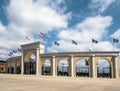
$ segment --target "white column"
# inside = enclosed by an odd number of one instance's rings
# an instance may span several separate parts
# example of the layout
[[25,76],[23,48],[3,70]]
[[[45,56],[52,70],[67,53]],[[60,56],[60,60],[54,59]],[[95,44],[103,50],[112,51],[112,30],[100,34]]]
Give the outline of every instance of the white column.
[[39,57],[40,51],[39,53],[39,48],[37,48],[36,53],[36,74],[38,77],[39,73]]
[[56,72],[55,67],[55,56],[53,56],[53,75],[55,78],[55,70]]
[[24,74],[24,62],[23,53],[23,49],[22,51],[22,55],[21,58],[22,56],[21,61],[21,74]]
[[92,77],[95,78],[96,77],[95,74],[95,63],[94,56],[96,55],[92,55]]
[[117,56],[115,56],[114,62],[115,60],[114,64],[115,62],[115,78],[119,78],[118,69],[118,63]]
[[74,65],[73,60],[74,62],[73,58],[73,54],[71,57],[71,76],[74,77]]

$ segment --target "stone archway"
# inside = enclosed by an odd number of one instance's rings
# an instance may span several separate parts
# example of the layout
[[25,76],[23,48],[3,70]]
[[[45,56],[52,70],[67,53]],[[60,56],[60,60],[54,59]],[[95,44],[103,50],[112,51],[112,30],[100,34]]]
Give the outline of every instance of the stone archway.
[[97,61],[97,77],[100,78],[100,77],[103,78],[111,78],[111,66],[110,62],[106,59],[101,59]]
[[63,59],[59,61],[57,71],[57,75],[60,76],[68,76],[69,74],[69,65],[68,67],[69,64],[67,60]]
[[89,64],[87,60],[85,59],[81,59],[77,61],[76,64],[76,76],[85,77],[89,77]]
[[32,54],[28,54],[25,59],[24,66],[24,73],[27,74],[36,74],[36,57],[34,53],[30,53]]
[[45,60],[43,64],[42,65],[42,75],[51,75],[52,74],[51,67],[51,61],[49,60]]

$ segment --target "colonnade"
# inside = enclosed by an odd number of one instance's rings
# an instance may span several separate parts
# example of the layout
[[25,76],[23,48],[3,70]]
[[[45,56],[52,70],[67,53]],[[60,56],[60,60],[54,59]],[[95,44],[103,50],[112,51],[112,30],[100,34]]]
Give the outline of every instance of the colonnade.
[[[44,43],[39,41],[40,42],[37,42],[21,45],[22,49],[22,54],[20,58],[17,57],[14,59],[18,58],[20,62],[21,68],[21,74],[24,74],[25,66],[25,62],[28,62],[29,63],[30,54],[35,54],[35,60],[36,68],[35,66],[36,74],[37,76],[42,75],[42,65],[45,60],[48,59],[50,60],[52,64],[50,65],[52,65],[51,69],[52,75],[53,77],[57,76],[57,71],[58,61],[59,63],[60,59],[65,59],[63,58],[67,59],[69,67],[68,70],[68,74],[69,72],[68,76],[72,77],[76,77],[76,64],[77,60],[83,58],[81,59],[86,59],[89,65],[89,77],[96,78],[97,78],[97,63],[99,59],[106,59],[109,63],[111,67],[111,78],[119,78],[120,75],[118,74],[120,73],[119,66],[119,52],[111,51],[105,51],[101,52],[103,51],[94,52],[90,51],[86,52],[71,52],[55,53],[44,53],[45,44]],[[10,58],[9,60],[8,58],[7,64],[10,64],[6,66],[8,67],[6,68],[10,68],[9,70],[11,73],[11,67],[17,68],[16,67],[15,62],[14,60],[13,62],[14,58]],[[13,67],[13,65],[11,66],[12,62],[14,65]],[[16,70],[16,68],[14,71],[15,74]],[[27,69],[29,69],[28,67]]]
[[[72,55],[66,57],[62,56],[51,56],[50,58],[50,55],[47,59],[47,55],[46,58],[44,55],[44,57],[39,55],[39,58],[37,58],[36,63],[36,75],[42,75],[42,65],[45,60],[51,58],[50,59],[51,63],[53,64],[51,64],[52,66],[52,70],[51,68],[52,75],[53,77],[57,76],[57,71],[58,61],[59,63],[60,59],[65,58],[67,58],[68,64],[69,65],[68,72],[69,73],[68,76],[75,77],[76,77],[76,64],[75,66],[76,62],[76,56]],[[77,58],[85,58],[83,57],[87,58],[86,57],[88,58],[89,68],[89,77],[96,78],[97,78],[97,64],[98,58],[102,58],[100,59],[104,58],[108,59],[109,62],[111,67],[111,78],[119,78],[119,69],[118,56],[102,56],[98,55],[100,56],[94,55],[91,55],[87,56],[82,56],[78,57],[77,55]],[[23,71],[24,66],[23,65],[24,65],[24,61],[22,59],[21,63],[23,64],[21,66],[22,70],[21,74],[25,73],[23,72],[24,70]],[[36,55],[38,52],[40,51],[36,51]]]

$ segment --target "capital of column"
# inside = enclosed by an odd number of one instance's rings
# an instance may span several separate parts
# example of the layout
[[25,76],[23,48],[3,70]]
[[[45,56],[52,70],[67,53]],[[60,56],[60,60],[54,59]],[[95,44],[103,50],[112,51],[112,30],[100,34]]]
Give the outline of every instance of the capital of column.
[[95,54],[92,54],[94,55],[90,55],[93,57],[95,57]]
[[55,56],[52,56],[52,58],[55,58]]
[[41,48],[36,48],[36,50],[39,50]]
[[75,55],[70,55],[71,58],[75,57],[73,56]]

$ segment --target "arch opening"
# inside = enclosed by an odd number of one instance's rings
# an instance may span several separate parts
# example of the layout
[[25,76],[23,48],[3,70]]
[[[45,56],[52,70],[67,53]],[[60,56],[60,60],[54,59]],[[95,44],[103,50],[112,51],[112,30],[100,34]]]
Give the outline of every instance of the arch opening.
[[68,61],[66,60],[60,60],[58,64],[57,73],[58,76],[68,76],[69,73],[68,68],[69,70]]
[[36,74],[36,58],[35,54],[32,54],[28,56],[27,60],[24,64],[24,74]]
[[17,69],[16,74],[20,74],[21,72],[21,66],[17,66]]
[[85,59],[81,59],[77,61],[76,64],[76,76],[81,77],[89,77],[89,65],[87,60]]
[[50,60],[45,60],[45,61],[42,66],[42,75],[51,75],[52,74],[51,71],[51,64]]
[[98,59],[97,66],[97,77],[100,78],[100,77],[103,78],[111,78],[111,66],[109,62],[107,61],[109,60],[104,59],[100,59],[99,61]]

